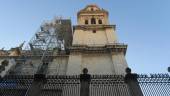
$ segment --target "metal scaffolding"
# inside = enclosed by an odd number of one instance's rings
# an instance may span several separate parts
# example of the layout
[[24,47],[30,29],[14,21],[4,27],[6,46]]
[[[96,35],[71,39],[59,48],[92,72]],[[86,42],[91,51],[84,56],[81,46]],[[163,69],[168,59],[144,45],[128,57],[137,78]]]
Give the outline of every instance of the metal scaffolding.
[[64,44],[64,40],[62,34],[61,34],[63,30],[62,29],[62,23],[61,25],[62,18],[56,18],[50,22],[46,22],[41,25],[39,30],[35,34],[26,47],[26,50],[31,50],[31,54],[32,53],[35,55],[43,55],[48,54],[49,51],[53,51],[54,49],[59,50],[65,50]]
[[24,59],[28,61],[30,59],[31,61],[33,55],[34,56],[40,56],[40,65],[39,65],[37,70],[35,74],[46,74],[46,71],[48,67],[48,64],[52,61],[54,54],[62,52],[65,52],[65,48],[66,50],[71,44],[72,38],[71,21],[72,20],[66,19],[62,19],[61,17],[57,17],[52,20],[53,21],[45,22],[41,25],[39,29],[32,38],[27,45],[25,49],[24,51],[23,49],[23,58],[21,59]]

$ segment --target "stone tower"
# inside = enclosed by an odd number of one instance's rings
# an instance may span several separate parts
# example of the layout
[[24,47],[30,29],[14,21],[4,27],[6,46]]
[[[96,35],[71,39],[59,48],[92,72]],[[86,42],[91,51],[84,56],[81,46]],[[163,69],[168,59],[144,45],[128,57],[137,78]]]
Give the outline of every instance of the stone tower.
[[78,25],[74,26],[73,31],[74,31],[73,36],[73,41],[72,46],[70,49],[70,54],[67,67],[67,73],[65,74],[71,75],[80,74],[82,69],[84,68],[88,68],[90,74],[121,74],[125,74],[124,70],[127,66],[127,63],[125,57],[127,46],[122,43],[118,43],[115,32],[116,27],[115,25],[111,25],[109,24],[108,15],[109,14],[106,10],[102,9],[95,5],[88,5],[77,13],[77,20]]

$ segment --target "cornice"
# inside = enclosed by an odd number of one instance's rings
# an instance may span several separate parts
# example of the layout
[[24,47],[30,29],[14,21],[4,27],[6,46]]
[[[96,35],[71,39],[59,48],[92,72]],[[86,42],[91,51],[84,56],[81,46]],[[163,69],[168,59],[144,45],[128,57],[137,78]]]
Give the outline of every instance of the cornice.
[[90,53],[88,54],[95,53],[108,53],[113,52],[111,53],[118,52],[123,52],[125,56],[125,53],[126,55],[127,45],[123,44],[114,44],[112,45],[108,44],[110,45],[100,46],[94,46],[80,45],[74,45],[71,47],[70,48],[70,52],[73,53],[78,53],[76,52],[81,53]]

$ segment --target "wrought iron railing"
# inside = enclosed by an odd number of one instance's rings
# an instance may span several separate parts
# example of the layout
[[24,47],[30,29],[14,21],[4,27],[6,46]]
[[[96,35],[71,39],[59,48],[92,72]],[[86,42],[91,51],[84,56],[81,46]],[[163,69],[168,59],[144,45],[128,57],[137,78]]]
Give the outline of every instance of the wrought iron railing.
[[[91,75],[91,80],[89,84],[89,96],[133,96],[135,95],[131,95],[130,90],[134,90],[135,91],[137,89],[131,89],[125,80],[124,76],[116,75]],[[80,96],[81,88],[80,76],[76,75],[73,76],[46,76],[45,82],[41,83],[42,84],[41,88],[40,86],[41,92],[39,96]],[[137,80],[143,94],[143,96],[170,96],[170,76],[167,74],[157,74],[153,75],[153,74],[149,76],[145,75],[138,75]],[[27,96],[29,91],[28,91],[35,79],[34,76],[26,75],[28,76],[16,75],[14,76],[10,75],[12,76],[7,76],[1,79],[0,84],[0,96]]]
[[139,75],[138,80],[140,86],[143,94],[145,96],[170,96],[170,76],[167,74],[152,74],[150,75]]
[[127,86],[127,85],[124,81],[124,77],[120,75],[96,75],[92,76],[92,78],[90,84],[90,96],[129,96],[129,92]]
[[79,96],[80,92],[80,83],[79,76],[47,76],[46,82],[42,88],[40,88],[44,91],[41,92],[41,96]]
[[27,91],[30,87],[32,83],[34,78],[32,77],[34,76],[27,75],[23,76],[19,75],[21,76],[7,76],[0,80],[0,96],[25,96],[25,95]]

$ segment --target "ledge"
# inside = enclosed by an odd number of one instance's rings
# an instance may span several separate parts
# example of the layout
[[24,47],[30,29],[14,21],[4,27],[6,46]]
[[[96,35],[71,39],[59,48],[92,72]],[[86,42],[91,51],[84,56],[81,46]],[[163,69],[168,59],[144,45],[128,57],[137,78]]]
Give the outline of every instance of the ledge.
[[71,47],[70,48],[70,52],[73,53],[77,52],[86,53],[102,53],[117,52],[123,52],[125,56],[127,48],[127,45],[119,43],[114,43],[116,44],[110,44],[103,46],[95,46],[81,45],[74,45]]
[[74,31],[76,29],[82,29],[86,30],[93,29],[100,29],[107,28],[111,28],[115,29],[116,27],[116,25],[108,25],[100,24],[102,25],[98,24],[94,24],[96,25],[77,25],[73,26]]

